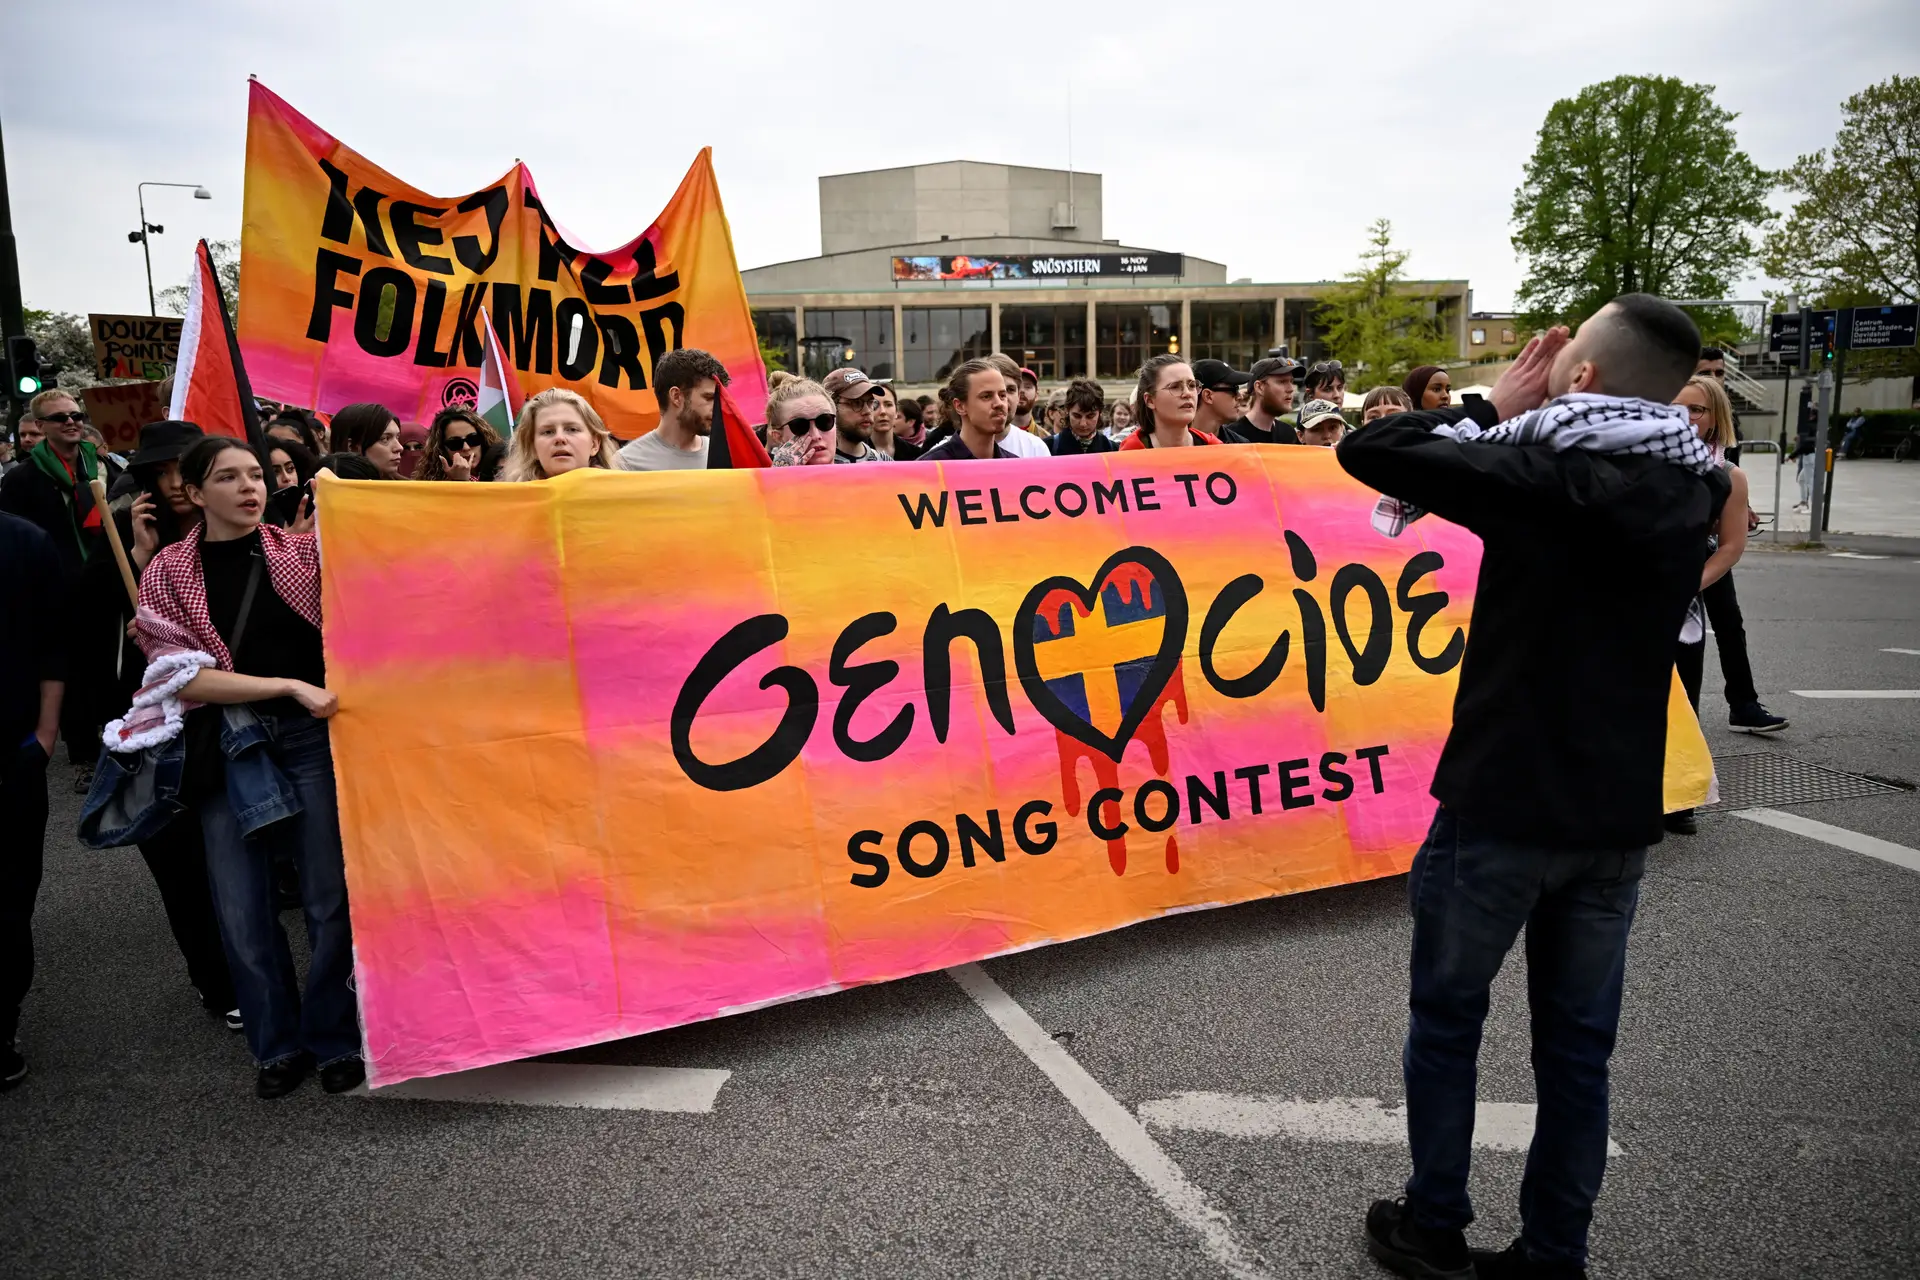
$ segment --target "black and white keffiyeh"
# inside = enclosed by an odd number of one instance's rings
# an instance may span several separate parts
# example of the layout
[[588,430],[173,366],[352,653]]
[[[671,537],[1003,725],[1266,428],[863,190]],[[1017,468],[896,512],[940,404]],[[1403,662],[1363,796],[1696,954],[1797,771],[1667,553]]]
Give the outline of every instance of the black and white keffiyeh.
[[[1704,476],[1719,466],[1711,448],[1696,434],[1683,407],[1633,398],[1571,392],[1525,414],[1486,429],[1469,419],[1432,428],[1433,433],[1461,441],[1548,446],[1557,451],[1576,449],[1603,454],[1634,454],[1658,457]],[[1383,495],[1374,508],[1372,524],[1380,533],[1396,538],[1426,511],[1400,499]]]

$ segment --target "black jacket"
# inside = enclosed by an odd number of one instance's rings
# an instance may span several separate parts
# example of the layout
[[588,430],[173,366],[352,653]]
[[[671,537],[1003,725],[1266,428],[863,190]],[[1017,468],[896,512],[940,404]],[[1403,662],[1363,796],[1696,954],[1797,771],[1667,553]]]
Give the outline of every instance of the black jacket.
[[1047,439],[1047,444],[1051,453],[1056,456],[1065,456],[1116,451],[1118,446],[1101,431],[1097,431],[1084,444],[1068,429],[1063,429]]
[[51,538],[29,521],[0,512],[0,754],[7,768],[38,724],[41,681],[63,681],[68,644],[66,594],[67,588]]
[[[94,555],[108,555],[104,534],[97,530],[77,531],[77,525],[92,510],[93,498],[86,485],[78,485],[73,492],[46,475],[30,457],[0,480],[0,509],[37,525],[51,539],[63,573],[69,584],[77,583],[86,561]],[[113,477],[103,458],[101,466],[111,485]]]
[[1652,457],[1451,440],[1428,429],[1469,415],[1491,427],[1494,409],[1484,403],[1455,409],[1397,414],[1362,427],[1336,448],[1342,467],[1363,483],[1459,524],[1480,536],[1484,547],[1451,730],[1432,783],[1432,796],[1466,819],[1500,836],[1563,848],[1626,848],[1661,840],[1667,707],[1678,638],[1689,601],[1698,591],[1710,527],[1731,487],[1724,470],[1704,477]]

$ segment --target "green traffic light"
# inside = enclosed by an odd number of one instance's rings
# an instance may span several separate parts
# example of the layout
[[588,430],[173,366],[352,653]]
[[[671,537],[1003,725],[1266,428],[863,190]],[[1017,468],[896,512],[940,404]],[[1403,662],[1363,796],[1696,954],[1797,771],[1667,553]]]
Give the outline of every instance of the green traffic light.
[[30,376],[23,376],[18,379],[17,391],[21,396],[31,396],[37,394],[41,389],[41,384],[38,378]]

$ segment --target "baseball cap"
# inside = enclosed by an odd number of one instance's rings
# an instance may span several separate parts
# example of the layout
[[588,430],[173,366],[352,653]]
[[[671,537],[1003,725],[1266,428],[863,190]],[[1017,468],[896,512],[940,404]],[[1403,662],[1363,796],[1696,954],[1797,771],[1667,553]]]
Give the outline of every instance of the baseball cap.
[[1298,378],[1303,368],[1298,362],[1286,357],[1267,357],[1253,363],[1250,373],[1251,380],[1259,380],[1265,378],[1290,376]]
[[823,387],[834,400],[857,400],[873,392],[880,384],[861,369],[848,367],[834,370],[823,380]]
[[1215,359],[1204,359],[1196,362],[1192,366],[1195,379],[1203,389],[1217,389],[1243,386],[1253,381],[1253,376],[1235,370],[1225,362]]
[[1034,382],[1037,385],[1039,381],[1038,375],[1031,368],[1021,367],[1019,370],[1019,374],[1022,380]]
[[1327,420],[1338,420],[1345,423],[1338,407],[1328,400],[1314,400],[1308,402],[1301,410],[1299,416],[1301,429],[1309,429]]

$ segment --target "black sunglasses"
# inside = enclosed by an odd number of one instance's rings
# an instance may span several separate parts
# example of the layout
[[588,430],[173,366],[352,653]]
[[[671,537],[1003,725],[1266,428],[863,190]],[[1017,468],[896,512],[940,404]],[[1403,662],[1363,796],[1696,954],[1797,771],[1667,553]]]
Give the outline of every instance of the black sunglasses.
[[85,412],[63,412],[39,416],[38,421],[45,423],[65,423],[84,424],[89,421]]
[[471,448],[478,449],[483,447],[484,438],[478,434],[469,434],[459,437],[446,437],[443,441],[443,449],[449,453],[462,451]]
[[838,420],[836,414],[824,414],[809,418],[794,418],[785,423],[785,429],[795,437],[805,435],[811,431],[830,432],[836,429]]

